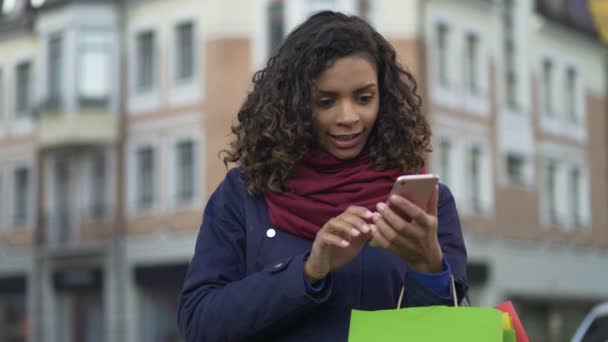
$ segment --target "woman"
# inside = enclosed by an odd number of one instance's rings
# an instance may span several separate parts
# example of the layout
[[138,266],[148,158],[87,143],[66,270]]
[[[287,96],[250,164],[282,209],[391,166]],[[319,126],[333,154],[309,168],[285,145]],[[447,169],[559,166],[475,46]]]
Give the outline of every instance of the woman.
[[[206,207],[194,254],[179,303],[179,326],[187,341],[347,341],[351,309],[372,310],[451,303],[450,278],[453,274],[458,301],[466,295],[465,265],[466,253],[453,197],[445,186],[438,186],[426,211],[399,196],[391,197],[389,202],[414,219],[407,222],[384,204],[396,177],[401,174],[419,172],[430,147],[430,128],[420,110],[420,100],[413,77],[400,66],[392,46],[370,26],[359,18],[332,12],[321,12],[311,17],[291,33],[264,69],[254,74],[254,87],[238,114],[238,123],[232,129],[235,137],[224,161],[237,163],[211,197]],[[406,292],[398,304],[402,287]],[[368,245],[372,238],[379,247]]]

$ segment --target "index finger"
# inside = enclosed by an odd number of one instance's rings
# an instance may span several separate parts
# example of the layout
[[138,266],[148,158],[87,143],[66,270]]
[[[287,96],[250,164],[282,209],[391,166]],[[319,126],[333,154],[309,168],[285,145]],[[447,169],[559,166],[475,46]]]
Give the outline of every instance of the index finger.
[[421,225],[427,227],[432,225],[431,219],[427,213],[421,208],[415,204],[403,197],[398,195],[392,195],[389,200],[391,203],[399,208],[412,219]]
[[358,216],[365,219],[371,219],[373,215],[371,211],[364,207],[360,206],[349,206],[346,210],[345,212],[348,213]]

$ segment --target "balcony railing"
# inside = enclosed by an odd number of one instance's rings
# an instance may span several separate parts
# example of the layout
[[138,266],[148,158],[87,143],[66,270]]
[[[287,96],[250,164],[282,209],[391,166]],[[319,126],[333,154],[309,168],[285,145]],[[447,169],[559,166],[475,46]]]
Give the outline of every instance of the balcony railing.
[[[111,208],[104,204],[100,204],[78,211],[63,210],[47,213],[44,217],[44,244],[49,247],[53,248],[64,247],[75,247],[82,246],[88,240],[96,240],[94,236],[105,237],[109,237],[114,228],[116,220],[115,213]],[[104,240],[102,237],[97,240]]]

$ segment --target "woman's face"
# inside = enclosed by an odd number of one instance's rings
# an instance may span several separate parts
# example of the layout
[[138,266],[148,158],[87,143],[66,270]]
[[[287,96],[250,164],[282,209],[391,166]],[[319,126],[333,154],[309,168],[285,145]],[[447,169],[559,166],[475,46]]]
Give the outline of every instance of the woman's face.
[[365,54],[354,54],[335,60],[332,65],[320,74],[316,80],[316,87],[313,91],[313,111],[312,115],[315,140],[319,147],[339,159],[348,160],[357,157],[365,145],[378,115],[379,100],[378,76],[375,66]]

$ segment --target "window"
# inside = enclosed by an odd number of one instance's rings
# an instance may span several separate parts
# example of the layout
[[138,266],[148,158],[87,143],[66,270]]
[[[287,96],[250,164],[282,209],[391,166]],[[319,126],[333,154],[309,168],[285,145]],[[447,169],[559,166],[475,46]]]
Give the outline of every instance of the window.
[[543,88],[543,109],[545,114],[552,116],[554,113],[553,103],[554,99],[553,88],[553,81],[554,65],[552,61],[548,59],[544,59],[542,68],[543,82],[542,80]]
[[[13,342],[28,340],[28,329],[26,328],[28,324],[28,316],[26,296],[22,291],[15,292],[11,291],[7,291],[0,294],[0,341]],[[11,282],[11,277],[7,279]]]
[[191,22],[185,22],[177,26],[176,30],[177,40],[176,38],[177,46],[177,80],[188,80],[193,78],[194,74],[195,49],[194,34],[194,24]]
[[70,239],[71,231],[69,213],[71,193],[70,188],[70,159],[66,156],[60,156],[55,161],[54,169],[55,187],[54,192],[55,210],[51,217],[53,235],[56,242],[66,242]]
[[357,3],[357,12],[360,17],[369,22],[371,21],[372,17],[371,12],[372,14],[371,1],[373,0],[358,0]]
[[437,77],[440,84],[445,87],[449,86],[448,75],[448,26],[442,23],[437,25],[436,31],[437,37]]
[[570,188],[569,195],[570,205],[573,225],[576,227],[581,226],[583,222],[582,215],[582,208],[583,202],[581,201],[582,197],[581,186],[581,175],[579,169],[575,168],[571,168],[569,175],[569,184]]
[[3,71],[0,67],[0,126],[1,126],[4,120],[4,112],[5,112],[4,108],[5,104],[4,99],[5,99],[4,94],[4,78]]
[[467,89],[470,94],[477,94],[479,91],[479,77],[478,73],[479,59],[479,39],[477,35],[471,33],[466,36],[466,85]]
[[48,45],[48,99],[47,106],[53,109],[58,108],[62,100],[63,84],[63,40],[61,35],[54,35],[49,38]]
[[12,12],[14,10],[15,6],[16,0],[2,0],[4,1],[0,1],[1,6],[2,4],[1,13],[4,14],[8,14]]
[[106,214],[106,200],[107,186],[106,181],[107,177],[106,156],[104,149],[99,149],[94,151],[91,157],[91,180],[90,205],[91,203],[90,214],[93,217],[99,217]]
[[482,196],[481,189],[482,185],[481,172],[481,150],[479,146],[474,146],[469,150],[470,156],[469,162],[470,162],[469,168],[470,167],[469,173],[470,177],[470,197],[471,205],[472,209],[476,212],[480,212],[482,208]]
[[545,196],[547,215],[550,224],[558,224],[557,209],[557,168],[555,162],[550,161],[546,163],[545,178]]
[[268,47],[271,54],[275,52],[278,48],[282,42],[286,30],[285,25],[285,5],[284,0],[270,0],[267,10],[268,12]]
[[25,167],[16,168],[14,175],[14,195],[13,226],[21,226],[26,224],[27,220],[28,208],[29,200],[28,196],[30,188],[31,177],[29,169]]
[[153,31],[146,31],[137,35],[137,41],[136,45],[137,49],[137,58],[136,60],[137,64],[136,71],[137,69],[136,84],[139,91],[144,91],[149,90],[154,87],[155,79],[155,36]]
[[16,68],[16,88],[17,92],[16,97],[16,104],[15,108],[18,116],[28,115],[27,111],[29,110],[31,98],[30,90],[31,86],[31,62],[23,62],[18,64]]
[[517,109],[517,86],[516,55],[517,52],[515,42],[515,36],[513,19],[514,15],[514,8],[512,0],[505,0],[503,10],[503,21],[502,21],[504,36],[503,40],[504,48],[504,61],[505,93],[505,100],[508,107],[513,110]]
[[445,140],[440,141],[440,166],[441,178],[445,184],[450,185],[451,183],[450,175],[451,171],[451,149],[452,147],[449,141]]
[[571,67],[566,70],[566,81],[564,97],[566,103],[565,108],[569,120],[574,123],[578,121],[577,98],[577,74],[575,69]]
[[182,203],[191,201],[194,195],[195,181],[194,177],[195,173],[194,160],[194,145],[192,141],[183,141],[177,144],[177,197],[178,203]]
[[147,209],[152,207],[155,195],[155,164],[154,151],[152,147],[143,147],[138,149],[136,158],[137,162],[137,175],[136,179],[137,185],[137,208],[142,209]]
[[506,159],[506,164],[508,180],[511,184],[525,184],[525,159],[521,156],[513,154],[509,154]]
[[154,287],[148,287],[141,290],[140,313],[141,321],[140,329],[142,338],[142,341],[157,342],[165,342],[180,341],[180,335],[176,325],[173,321],[177,314],[178,293],[180,292],[180,287],[171,285],[170,287],[166,285]]
[[105,107],[108,102],[110,94],[110,82],[113,71],[111,65],[111,33],[103,30],[82,30],[79,35],[78,56],[78,96],[80,107]]
[[309,0],[308,3],[309,7],[308,8],[308,14],[311,15],[324,10],[337,10],[336,5],[336,0]]

